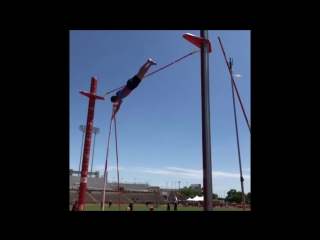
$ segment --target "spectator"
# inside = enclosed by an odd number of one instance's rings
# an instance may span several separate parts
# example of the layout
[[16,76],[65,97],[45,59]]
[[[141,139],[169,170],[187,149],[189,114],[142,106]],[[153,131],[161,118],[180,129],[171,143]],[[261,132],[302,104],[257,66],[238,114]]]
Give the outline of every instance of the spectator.
[[176,200],[174,203],[174,211],[177,211],[177,205],[178,205]]
[[77,211],[77,209],[78,201],[76,200],[72,205],[72,210],[70,211]]

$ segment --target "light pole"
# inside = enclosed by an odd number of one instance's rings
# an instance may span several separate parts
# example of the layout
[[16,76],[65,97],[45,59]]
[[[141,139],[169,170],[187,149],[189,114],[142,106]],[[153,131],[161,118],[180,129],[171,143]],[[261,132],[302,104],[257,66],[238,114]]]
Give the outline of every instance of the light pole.
[[187,189],[188,187],[188,181],[187,183]]
[[95,127],[94,126],[92,131],[94,135],[93,149],[92,158],[91,167],[91,171],[92,173],[93,163],[94,155],[95,141],[96,134],[98,134],[100,129]]
[[182,181],[178,181],[179,187],[179,192],[180,190],[180,182]]
[[84,136],[86,129],[86,125],[80,125],[79,128],[79,130],[83,132],[82,137],[81,151],[80,155],[79,168],[78,173],[78,177],[79,177],[81,166],[82,158],[83,144],[84,140]]
[[167,199],[166,197],[167,201],[169,196],[167,195],[169,195],[168,192],[168,182],[166,182],[166,193]]

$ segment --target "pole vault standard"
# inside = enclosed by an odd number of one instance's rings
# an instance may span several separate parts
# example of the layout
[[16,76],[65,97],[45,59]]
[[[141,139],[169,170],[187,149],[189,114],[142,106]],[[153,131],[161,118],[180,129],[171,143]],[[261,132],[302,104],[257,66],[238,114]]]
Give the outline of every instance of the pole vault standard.
[[239,93],[235,82],[233,78],[232,69],[231,69],[227,60],[226,54],[223,47],[222,43],[220,39],[220,37],[218,37],[219,42],[225,59],[225,61],[231,76],[232,82],[237,94],[239,102],[241,107],[246,121],[250,132],[251,134],[251,127],[250,125],[244,109]]
[[211,149],[210,114],[210,109],[209,86],[209,54],[212,50],[211,48],[211,44],[208,38],[208,30],[200,30],[200,37],[187,33],[182,35],[184,38],[201,49],[201,89],[202,111],[202,128],[203,162],[203,182],[204,204],[204,211],[213,211],[212,196],[212,178],[211,155]]
[[78,202],[78,211],[84,211],[85,200],[86,196],[87,180],[89,161],[91,142],[94,116],[95,100],[105,100],[105,98],[96,95],[98,78],[97,77],[93,77],[92,76],[91,81],[90,93],[88,93],[84,91],[80,91],[79,93],[89,98],[89,102],[87,120],[85,138],[83,157],[81,174],[79,191]]

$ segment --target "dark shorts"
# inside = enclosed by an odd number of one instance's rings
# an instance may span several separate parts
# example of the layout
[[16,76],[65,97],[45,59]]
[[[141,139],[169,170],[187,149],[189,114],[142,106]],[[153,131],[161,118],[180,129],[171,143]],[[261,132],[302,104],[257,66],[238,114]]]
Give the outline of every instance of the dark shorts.
[[140,84],[141,80],[135,75],[135,76],[127,81],[127,83],[126,87],[131,90],[133,90]]

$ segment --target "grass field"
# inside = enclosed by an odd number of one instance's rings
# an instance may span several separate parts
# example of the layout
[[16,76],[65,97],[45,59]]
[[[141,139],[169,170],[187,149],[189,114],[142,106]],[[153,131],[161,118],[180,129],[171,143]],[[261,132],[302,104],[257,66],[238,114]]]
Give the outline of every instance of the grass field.
[[[203,211],[203,208],[201,207],[178,207],[178,211]],[[243,209],[237,208],[213,208],[213,211],[243,211]],[[133,207],[133,211],[150,211],[148,207],[141,205],[134,205]],[[85,206],[85,211],[101,211],[100,209],[100,205],[95,205],[97,206]],[[105,211],[119,211],[119,207],[118,205],[114,205],[109,208],[109,207],[107,204],[105,207]],[[167,211],[167,207],[165,206],[159,206],[157,209],[156,207],[154,211]],[[126,209],[127,205],[121,205],[121,211],[126,211]],[[173,207],[171,207],[171,211],[173,211]],[[246,209],[246,211],[250,211],[250,209]],[[71,211],[71,206],[70,209]]]

